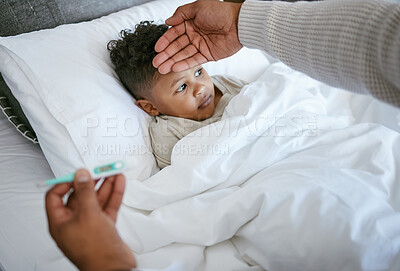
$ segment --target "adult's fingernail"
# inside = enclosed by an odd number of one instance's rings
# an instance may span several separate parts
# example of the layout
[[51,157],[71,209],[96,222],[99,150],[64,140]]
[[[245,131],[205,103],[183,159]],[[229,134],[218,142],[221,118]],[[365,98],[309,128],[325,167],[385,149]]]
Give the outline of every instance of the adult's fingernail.
[[90,180],[90,176],[88,172],[83,170],[81,170],[76,173],[76,178],[78,182],[88,182]]

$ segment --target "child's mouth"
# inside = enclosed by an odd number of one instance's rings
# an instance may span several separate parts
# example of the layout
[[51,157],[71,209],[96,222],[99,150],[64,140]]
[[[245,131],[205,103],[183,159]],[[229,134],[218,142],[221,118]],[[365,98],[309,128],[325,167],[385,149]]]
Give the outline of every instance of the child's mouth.
[[200,106],[197,108],[200,109],[207,107],[210,103],[211,103],[212,99],[211,95],[209,95],[204,98],[203,99],[201,102]]

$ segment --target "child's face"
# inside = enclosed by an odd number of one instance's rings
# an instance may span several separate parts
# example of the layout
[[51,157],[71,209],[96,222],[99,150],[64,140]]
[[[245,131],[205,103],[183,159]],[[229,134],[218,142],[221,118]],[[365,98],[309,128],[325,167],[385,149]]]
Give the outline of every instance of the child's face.
[[214,86],[208,74],[201,66],[198,66],[186,71],[177,73],[171,72],[165,75],[159,74],[156,82],[152,91],[152,96],[150,101],[156,110],[150,115],[156,115],[161,114],[185,118],[195,120],[203,120],[212,116],[216,106],[214,98],[215,98],[215,93]]

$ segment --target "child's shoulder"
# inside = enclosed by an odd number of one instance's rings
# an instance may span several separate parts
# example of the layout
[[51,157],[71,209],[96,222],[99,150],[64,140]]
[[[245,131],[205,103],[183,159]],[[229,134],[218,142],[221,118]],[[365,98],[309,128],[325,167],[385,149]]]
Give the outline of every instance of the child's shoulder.
[[189,122],[194,122],[188,119],[177,117],[165,115],[160,115],[152,118],[149,125],[150,137],[156,137],[160,136],[162,137],[171,136],[179,138],[179,139],[185,136],[185,127],[190,127],[193,125]]

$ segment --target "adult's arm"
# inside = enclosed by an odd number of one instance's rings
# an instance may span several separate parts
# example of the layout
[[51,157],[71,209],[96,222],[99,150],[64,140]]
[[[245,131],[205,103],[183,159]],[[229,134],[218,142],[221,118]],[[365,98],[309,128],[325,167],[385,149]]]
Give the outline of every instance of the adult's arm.
[[241,44],[250,48],[259,48],[276,57],[289,66],[327,84],[359,93],[369,93],[377,98],[400,108],[400,3],[383,0],[337,0],[333,1],[299,2],[293,3],[270,1],[247,1],[243,3],[239,14],[238,33]]

